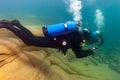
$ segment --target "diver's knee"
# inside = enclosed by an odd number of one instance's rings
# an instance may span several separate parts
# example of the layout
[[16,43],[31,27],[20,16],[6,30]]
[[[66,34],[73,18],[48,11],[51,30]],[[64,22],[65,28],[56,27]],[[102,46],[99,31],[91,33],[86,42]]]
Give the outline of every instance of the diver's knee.
[[11,23],[14,24],[20,24],[20,21],[16,19],[14,20],[12,20]]

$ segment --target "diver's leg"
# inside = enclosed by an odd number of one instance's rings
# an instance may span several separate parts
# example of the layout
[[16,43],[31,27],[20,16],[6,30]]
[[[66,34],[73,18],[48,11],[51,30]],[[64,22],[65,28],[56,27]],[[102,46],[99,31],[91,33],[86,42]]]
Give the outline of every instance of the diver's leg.
[[6,28],[6,25],[9,25],[10,22],[7,20],[1,20],[0,23],[0,28]]
[[11,24],[16,27],[20,29],[26,33],[27,35],[32,36],[33,36],[32,32],[28,30],[28,29],[21,25],[19,21],[18,20],[14,20],[10,22],[12,23]]
[[23,31],[25,30],[21,30],[11,25],[12,26],[7,26],[7,30],[8,29],[11,31],[17,36],[21,39],[22,39],[23,42],[28,45],[42,47],[47,47],[56,48],[57,44],[57,42],[53,42],[55,41],[51,40],[51,37],[41,37],[33,36],[26,34],[27,33]]
[[33,36],[35,37],[30,37],[28,41],[26,41],[26,44],[40,47],[44,47],[53,48],[57,48],[58,44],[58,42],[54,42],[53,39],[52,41],[50,37],[41,37]]
[[12,25],[7,25],[6,28],[11,31],[17,36],[23,40],[23,41],[27,39],[29,37],[31,37],[31,35],[25,34],[27,33],[23,30],[21,30],[16,27]]
[[[0,28],[8,28],[9,30],[13,30],[15,31],[13,32],[18,31],[18,33],[21,29],[22,33],[21,31],[22,35],[24,32],[24,35],[26,35],[30,37],[31,36],[33,36],[32,32],[29,31],[29,30],[22,26],[18,20],[14,20],[10,22],[7,20],[1,20],[0,23]],[[19,34],[20,34],[21,33],[19,33]]]
[[25,44],[34,46],[43,47],[47,47],[56,48],[58,44],[58,42],[54,42],[51,38],[52,37],[41,37],[33,36],[31,32],[22,26],[18,24],[14,26],[15,25],[11,24],[8,20],[3,20],[1,21],[0,22],[0,28],[5,28],[11,31],[22,40]]

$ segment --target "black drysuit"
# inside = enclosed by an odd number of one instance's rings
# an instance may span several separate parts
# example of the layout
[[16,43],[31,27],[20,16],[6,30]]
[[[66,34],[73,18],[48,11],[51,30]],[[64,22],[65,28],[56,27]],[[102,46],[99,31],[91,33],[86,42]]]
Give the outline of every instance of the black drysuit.
[[[44,47],[53,48],[57,48],[61,50],[63,50],[61,51],[65,54],[67,51],[67,49],[71,48],[75,54],[76,57],[79,58],[86,57],[94,53],[93,52],[93,51],[89,49],[87,50],[82,50],[82,47],[80,45],[82,41],[82,34],[80,33],[76,30],[70,32],[63,35],[58,35],[57,37],[47,36],[43,37],[39,37],[34,35],[27,29],[20,24],[19,21],[16,20],[9,22],[10,21],[6,22],[8,21],[3,21],[3,24],[1,20],[0,25],[0,26],[4,26],[2,25],[6,26],[4,27],[11,31],[22,40],[25,44],[39,47]],[[62,40],[66,40],[67,44],[67,46],[65,46],[65,47],[60,44]],[[56,38],[56,40],[53,39]]]

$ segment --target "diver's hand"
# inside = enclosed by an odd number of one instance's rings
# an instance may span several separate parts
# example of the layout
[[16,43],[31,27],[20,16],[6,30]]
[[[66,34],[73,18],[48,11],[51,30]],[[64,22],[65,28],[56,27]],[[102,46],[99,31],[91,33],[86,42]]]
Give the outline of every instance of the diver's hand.
[[94,56],[94,52],[97,48],[98,50],[98,47],[94,47],[91,49],[89,49],[88,53],[93,56]]
[[94,56],[94,49],[92,48],[93,49],[88,49],[87,51],[88,55],[90,55]]
[[90,50],[94,50],[93,51],[97,49],[98,49],[98,47],[94,47]]

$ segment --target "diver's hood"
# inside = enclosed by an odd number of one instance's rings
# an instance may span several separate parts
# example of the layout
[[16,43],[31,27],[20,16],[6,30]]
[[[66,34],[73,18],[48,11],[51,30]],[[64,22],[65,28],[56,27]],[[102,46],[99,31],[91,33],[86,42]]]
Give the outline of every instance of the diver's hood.
[[98,46],[102,45],[104,42],[104,40],[101,32],[99,31],[94,31],[96,32],[92,32],[90,36],[89,42],[90,44],[97,43]]

